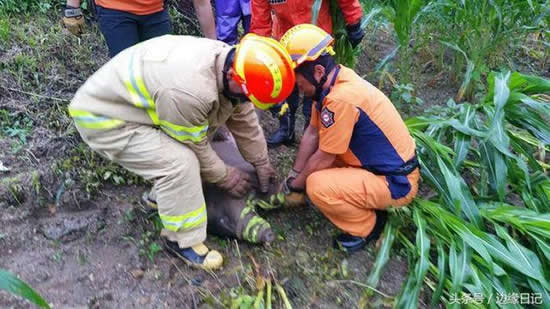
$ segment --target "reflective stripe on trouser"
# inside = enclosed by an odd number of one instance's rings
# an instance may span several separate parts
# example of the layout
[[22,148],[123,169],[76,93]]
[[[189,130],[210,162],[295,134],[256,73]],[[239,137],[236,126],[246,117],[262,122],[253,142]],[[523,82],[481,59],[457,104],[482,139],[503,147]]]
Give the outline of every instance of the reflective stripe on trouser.
[[96,130],[83,128],[77,125],[77,128],[85,142],[95,151],[119,164],[125,168],[147,179],[154,181],[154,187],[160,216],[165,227],[160,234],[172,241],[177,241],[181,247],[189,247],[202,242],[206,239],[206,225],[207,217],[200,175],[200,166],[195,154],[186,146],[176,141],[157,128],[139,124],[129,123],[121,127],[110,130]]
[[385,209],[391,206],[402,206],[411,202],[418,190],[419,170],[415,170],[407,177],[411,185],[411,191],[404,197],[397,200],[392,199],[387,180],[385,176],[376,175],[363,169],[362,168],[332,168],[315,172],[308,177],[306,186],[308,197],[313,203],[332,223],[345,232],[355,236],[365,237],[373,230],[376,218],[374,209]]
[[195,143],[201,142],[206,138],[208,129],[208,122],[197,126],[187,126],[177,125],[161,119],[160,120],[156,112],[156,105],[145,84],[142,70],[143,64],[138,57],[136,57],[137,50],[134,50],[128,60],[128,66],[124,82],[133,105],[146,111],[154,125],[159,126],[166,134],[179,141],[191,141]]

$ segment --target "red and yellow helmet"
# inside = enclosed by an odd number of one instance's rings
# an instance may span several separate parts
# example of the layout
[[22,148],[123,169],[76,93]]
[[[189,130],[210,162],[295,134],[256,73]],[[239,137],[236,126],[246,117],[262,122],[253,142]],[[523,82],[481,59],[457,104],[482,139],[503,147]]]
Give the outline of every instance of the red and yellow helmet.
[[282,37],[280,41],[282,46],[285,48],[290,55],[296,67],[307,61],[314,61],[326,52],[331,55],[335,55],[332,45],[334,42],[334,38],[322,29],[312,24],[300,24],[289,29]]
[[252,34],[246,34],[236,47],[235,56],[233,67],[234,73],[233,78],[241,87],[244,93],[251,101],[255,106],[263,110],[268,109],[285,100],[291,93],[295,84],[295,75],[291,58],[286,50],[276,40]]

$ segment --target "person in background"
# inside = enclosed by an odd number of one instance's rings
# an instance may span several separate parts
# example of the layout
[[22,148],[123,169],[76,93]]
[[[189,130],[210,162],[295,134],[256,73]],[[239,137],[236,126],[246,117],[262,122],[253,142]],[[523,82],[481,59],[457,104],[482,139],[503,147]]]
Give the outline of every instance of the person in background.
[[[251,7],[252,15],[250,32],[260,35],[280,39],[283,34],[295,25],[307,23],[312,23],[312,7],[315,1],[311,0],[251,0]],[[295,137],[294,130],[296,114],[301,98],[299,91],[297,87],[287,100],[289,107],[289,112],[279,117],[280,126],[277,131],[267,138],[267,142],[270,147],[277,146],[281,144],[293,144]],[[353,47],[357,46],[361,41],[364,35],[363,31],[360,27],[360,22],[363,15],[362,8],[358,0],[337,0],[338,3],[347,25],[346,29],[348,34],[348,38]],[[317,25],[329,34],[332,33],[332,20],[329,6],[330,0],[323,0],[318,15]],[[311,114],[311,99],[303,96],[303,111],[305,118],[305,126],[307,127]],[[275,113],[280,112],[275,108],[271,110]]]
[[[168,11],[163,0],[95,0],[95,7],[100,29],[109,48],[109,56],[113,57],[121,51],[140,42],[159,36],[172,33],[172,27]],[[84,19],[80,8],[81,0],[67,0],[63,16],[63,23],[70,32],[79,36],[84,30]],[[210,0],[193,0],[194,5],[203,34],[208,38],[216,39],[214,19]]]
[[398,112],[390,100],[378,89],[363,79],[351,69],[335,63],[332,48],[333,38],[320,28],[310,24],[302,24],[292,28],[281,38],[281,43],[294,58],[297,87],[307,96],[315,101],[311,121],[302,138],[292,172],[281,185],[287,207],[305,205],[305,195],[335,225],[344,232],[335,238],[335,245],[351,252],[362,249],[368,242],[376,240],[383,230],[387,215],[386,208],[393,206],[408,205],[417,194],[420,175],[415,142]]
[[239,23],[241,23],[245,34],[249,32],[251,15],[250,8],[250,0],[216,0],[216,29],[217,39],[231,45],[238,43],[238,29]]

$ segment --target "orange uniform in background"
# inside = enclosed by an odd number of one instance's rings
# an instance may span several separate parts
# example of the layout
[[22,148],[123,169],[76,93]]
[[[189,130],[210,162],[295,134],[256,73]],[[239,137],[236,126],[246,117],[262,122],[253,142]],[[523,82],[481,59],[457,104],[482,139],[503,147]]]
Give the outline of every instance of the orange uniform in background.
[[373,230],[376,220],[375,209],[384,209],[390,206],[400,206],[408,204],[417,193],[420,174],[418,168],[406,176],[398,175],[384,176],[396,171],[415,156],[415,143],[399,114],[389,99],[379,90],[346,67],[341,65],[332,87],[322,102],[314,105],[310,125],[319,130],[319,149],[325,152],[337,155],[334,167],[312,173],[307,179],[306,187],[308,196],[324,215],[340,229],[354,236],[366,237]]
[[[310,0],[251,0],[251,10],[252,14],[250,32],[269,37],[272,36],[278,40],[287,30],[296,25],[306,23],[312,23],[312,8],[314,1]],[[347,25],[355,24],[359,22],[362,16],[362,8],[358,0],[338,0],[338,3]],[[330,12],[328,0],[323,0],[318,17],[317,25],[323,29],[328,33],[332,33],[332,20]],[[274,12],[273,19],[271,12]]]
[[100,6],[105,8],[117,10],[127,12],[138,15],[147,15],[159,12],[163,10],[164,6],[164,0],[95,0],[96,4]]

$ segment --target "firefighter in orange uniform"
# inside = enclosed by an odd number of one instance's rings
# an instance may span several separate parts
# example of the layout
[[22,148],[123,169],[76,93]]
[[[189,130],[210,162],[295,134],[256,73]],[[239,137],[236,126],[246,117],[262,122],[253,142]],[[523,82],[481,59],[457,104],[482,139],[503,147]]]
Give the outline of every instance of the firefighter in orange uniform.
[[[260,35],[280,39],[283,34],[292,27],[299,24],[312,23],[312,8],[315,1],[307,0],[251,0],[252,21],[251,21],[250,32]],[[295,115],[300,103],[300,95],[296,88],[287,101],[290,108],[288,113],[280,117],[280,125],[277,131],[267,138],[267,142],[270,147],[274,147],[283,144],[293,144],[295,137]],[[359,0],[338,0],[338,5],[344,17],[349,41],[353,47],[360,43],[364,35],[364,33],[360,26],[361,19],[363,14]],[[329,7],[330,1],[322,0],[316,24],[328,33],[332,33],[332,22],[331,13]],[[303,98],[303,111],[306,124],[308,123],[311,115],[311,102],[310,98]],[[274,108],[271,112],[278,113],[280,109]]]
[[280,41],[294,60],[297,86],[308,96],[312,96],[314,101],[311,121],[303,136],[293,170],[281,186],[286,198],[286,206],[297,206],[305,203],[305,192],[312,203],[333,223],[344,232],[335,239],[336,244],[350,252],[360,250],[371,240],[378,238],[386,220],[386,209],[391,206],[401,206],[410,203],[417,193],[420,173],[415,153],[415,143],[399,114],[389,99],[379,90],[356,74],[353,70],[336,64],[332,56],[332,37],[320,28],[309,24],[303,24],[291,28]]

